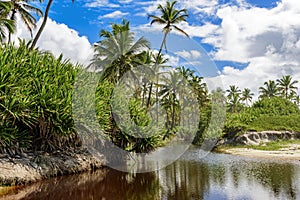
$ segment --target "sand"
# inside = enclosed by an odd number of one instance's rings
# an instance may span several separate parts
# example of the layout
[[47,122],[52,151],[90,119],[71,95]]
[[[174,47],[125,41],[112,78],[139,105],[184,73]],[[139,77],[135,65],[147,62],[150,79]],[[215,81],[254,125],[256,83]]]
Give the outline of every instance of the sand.
[[250,148],[245,147],[241,148],[228,148],[220,149],[222,153],[225,153],[235,155],[246,156],[250,157],[263,158],[268,159],[268,158],[272,159],[277,158],[275,159],[294,160],[300,160],[300,145],[298,144],[294,144],[287,146],[278,150],[271,151],[267,150],[258,150]]

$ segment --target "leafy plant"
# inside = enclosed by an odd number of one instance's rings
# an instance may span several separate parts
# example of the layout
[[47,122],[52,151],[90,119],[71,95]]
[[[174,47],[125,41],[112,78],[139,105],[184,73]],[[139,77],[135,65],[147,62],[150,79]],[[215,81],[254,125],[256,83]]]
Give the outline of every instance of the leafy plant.
[[72,92],[77,69],[67,61],[62,59],[62,56],[56,58],[50,53],[43,53],[38,50],[29,50],[29,45],[20,40],[20,47],[16,48],[12,45],[8,44],[0,48],[0,107],[0,116],[1,120],[0,127],[0,145],[2,149],[8,147],[14,147],[16,143],[20,146],[36,150],[40,150],[51,151],[58,148],[63,148],[70,147],[75,143],[70,141],[71,138],[76,140],[76,136],[72,116]]

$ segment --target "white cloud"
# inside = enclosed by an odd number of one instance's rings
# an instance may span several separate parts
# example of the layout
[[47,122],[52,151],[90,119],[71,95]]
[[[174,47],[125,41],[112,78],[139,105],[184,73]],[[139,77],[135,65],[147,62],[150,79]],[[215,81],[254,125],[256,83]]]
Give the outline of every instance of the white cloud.
[[[275,61],[271,58],[263,57],[252,59],[250,64],[244,69],[236,69],[230,66],[226,66],[221,72],[220,76],[210,78],[206,78],[206,81],[211,85],[210,89],[214,89],[217,87],[221,87],[226,90],[231,85],[237,85],[240,89],[249,88],[255,93],[255,99],[257,99],[259,94],[259,87],[262,86],[265,81],[271,80],[275,80],[280,78],[284,75],[292,75],[294,80],[300,80],[300,69],[299,65],[287,65],[283,62],[279,63]],[[296,85],[300,90],[300,82]]]
[[182,51],[176,52],[175,54],[182,57],[187,60],[189,61],[190,60],[195,60],[200,58],[201,56],[201,52],[200,52],[197,50],[192,50],[188,51],[184,50]]
[[125,12],[127,13],[124,13],[120,11],[116,11],[112,12],[102,16],[99,16],[99,19],[108,18],[116,18],[114,19],[118,18],[121,18],[129,14],[130,13]]
[[[191,25],[187,22],[181,22],[181,23],[177,25],[177,26],[183,30],[191,37],[211,38],[213,37],[213,38],[217,35],[221,34],[220,30],[221,30],[219,26],[212,24],[208,22],[201,26],[193,25]],[[138,29],[143,32],[154,32],[161,31],[163,26],[158,24],[151,24],[153,25],[148,24],[144,24],[137,27],[137,29]],[[178,34],[183,35],[183,34],[175,30],[174,30],[170,32],[172,33],[170,34]]]
[[192,58],[197,59],[201,57],[201,52],[200,52],[197,50],[191,50],[190,53],[191,51]]
[[[223,80],[223,84],[226,89],[230,85],[236,85],[242,88],[248,87],[255,92],[258,97],[258,89],[265,81],[278,79],[285,75],[291,75],[296,80],[300,80],[300,20],[296,20],[300,18],[300,2],[293,0],[283,0],[275,7],[271,9],[254,7],[240,7],[229,5],[224,6],[217,11],[217,15],[222,21],[218,29],[218,34],[209,34],[202,40],[213,45],[216,49],[213,55],[218,60],[224,60],[241,62],[245,63],[250,62],[246,68],[239,70],[229,66],[225,67],[218,78]],[[213,80],[217,78],[209,78],[208,81],[214,81],[215,85],[220,82]],[[298,88],[300,88],[300,84],[297,84]]]
[[[297,42],[300,44],[298,36],[300,32],[300,21],[295,19],[300,18],[300,3],[293,0],[283,0],[274,8],[270,9],[254,7],[241,7],[226,5],[219,9],[216,14],[222,21],[217,34],[210,34],[202,41],[204,41],[213,45],[219,50],[215,53],[215,58],[221,60],[226,60],[242,62],[247,62],[256,57],[269,55],[271,53],[278,53],[282,55],[287,54],[299,53]],[[296,57],[291,55],[287,55],[289,58],[296,59]]]
[[133,0],[119,0],[119,3],[126,4],[133,2]]
[[218,6],[218,0],[181,0],[183,1],[179,1],[181,7],[190,10],[194,13],[205,13],[209,15],[213,14]]
[[[79,36],[77,31],[70,29],[67,25],[63,24],[59,24],[49,18],[46,25],[44,30],[39,40],[38,41],[37,46],[41,50],[53,52],[52,53],[56,56],[63,54],[64,58],[69,59],[74,63],[79,63],[87,65],[92,57],[93,53],[92,47],[87,38],[85,37]],[[18,28],[14,36],[16,43],[18,37],[26,39],[30,39],[30,34],[26,29],[24,24],[18,19]],[[36,26],[39,27],[41,23],[40,19]]]
[[85,7],[94,8],[101,7],[105,7],[116,8],[120,7],[120,5],[111,3],[109,3],[109,0],[94,0],[87,2],[85,5]]
[[173,66],[177,67],[179,63],[179,57],[177,56],[165,55],[164,58],[168,59],[168,63],[167,61],[166,65]]
[[[178,1],[177,6],[178,9],[186,9],[194,14],[201,13],[208,15],[212,15],[215,11],[218,6],[218,0],[180,0],[182,1]],[[164,5],[166,4],[166,1],[162,0],[155,0],[157,1],[143,2],[139,2],[138,4],[143,6],[142,8],[143,12],[137,14],[141,16],[147,16],[145,15],[150,14],[157,13],[157,7],[159,4]]]

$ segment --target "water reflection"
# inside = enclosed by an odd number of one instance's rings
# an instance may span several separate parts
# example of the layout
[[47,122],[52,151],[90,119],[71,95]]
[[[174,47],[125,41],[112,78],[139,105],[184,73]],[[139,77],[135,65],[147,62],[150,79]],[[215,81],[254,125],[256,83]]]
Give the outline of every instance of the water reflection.
[[131,174],[110,169],[102,170],[95,172],[72,176],[57,178],[34,184],[4,197],[4,199],[63,199],[103,199],[112,200],[124,199],[135,200],[142,199],[149,200],[162,199],[166,200],[215,199],[300,199],[300,164],[296,163],[273,162],[220,154],[211,154],[207,157],[203,159],[199,159],[199,149],[190,149],[181,159],[165,168],[156,172]]

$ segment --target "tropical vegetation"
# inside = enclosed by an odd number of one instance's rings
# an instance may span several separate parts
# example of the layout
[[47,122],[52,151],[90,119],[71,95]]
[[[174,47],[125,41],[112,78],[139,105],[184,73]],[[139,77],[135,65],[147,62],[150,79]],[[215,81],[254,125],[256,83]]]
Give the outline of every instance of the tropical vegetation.
[[[79,121],[83,123],[91,120],[90,116],[96,111],[96,124],[101,126],[101,131],[96,133],[128,152],[147,153],[174,140],[181,140],[201,144],[206,140],[217,140],[223,137],[228,137],[249,130],[285,130],[300,131],[299,116],[299,98],[296,85],[298,81],[294,80],[290,74],[279,79],[266,81],[263,86],[259,87],[259,96],[257,101],[253,101],[254,93],[248,88],[243,89],[231,84],[228,89],[224,91],[218,88],[210,93],[203,78],[194,71],[184,66],[170,66],[167,58],[162,52],[165,47],[167,55],[167,37],[171,30],[177,31],[187,36],[189,35],[177,25],[181,22],[187,20],[188,14],[186,9],[177,10],[175,1],[169,1],[164,5],[158,5],[160,16],[150,15],[151,24],[156,23],[163,25],[163,39],[158,53],[152,49],[150,43],[144,37],[136,38],[130,27],[130,22],[125,20],[120,23],[111,24],[111,28],[107,30],[101,30],[99,35],[100,39],[94,46],[94,56],[89,66],[72,65],[68,60],[64,60],[62,55],[56,58],[50,53],[43,52],[34,47],[46,23],[50,7],[53,1],[49,0],[44,15],[44,20],[33,42],[20,41],[20,45],[16,48],[13,44],[4,42],[6,37],[10,38],[16,26],[14,16],[18,12],[24,16],[23,22],[27,23],[30,31],[35,27],[36,20],[31,16],[30,11],[41,12],[24,1],[0,1],[0,36],[3,42],[0,51],[0,152],[5,152],[12,155],[21,154],[25,151],[45,151],[52,152],[58,150],[74,149],[83,144],[73,114],[78,111]],[[81,84],[90,84],[87,80],[87,76],[95,76],[95,94],[89,96],[84,88],[76,88]],[[88,99],[88,105],[84,108],[83,101],[74,106],[74,101],[77,97],[74,91],[80,91],[83,97]],[[83,106],[79,112],[77,106]],[[95,131],[92,126],[91,132]]]
[[227,119],[225,125],[224,132],[232,136],[238,133],[242,133],[246,131],[281,130],[295,131],[299,133],[300,128],[298,120],[300,116],[299,104],[298,103],[299,96],[296,91],[298,89],[295,85],[298,81],[292,79],[291,75],[287,75],[275,81],[271,80],[264,82],[264,86],[259,87],[259,91],[260,93],[258,101],[254,102],[251,106],[245,102],[245,98],[251,100],[253,95],[249,89],[245,88],[242,94],[237,88],[236,86],[232,86],[227,90],[228,96],[237,96],[236,101],[232,101],[232,98],[227,100]]

